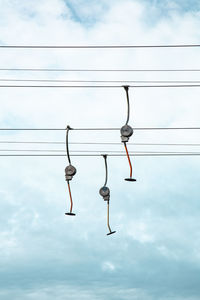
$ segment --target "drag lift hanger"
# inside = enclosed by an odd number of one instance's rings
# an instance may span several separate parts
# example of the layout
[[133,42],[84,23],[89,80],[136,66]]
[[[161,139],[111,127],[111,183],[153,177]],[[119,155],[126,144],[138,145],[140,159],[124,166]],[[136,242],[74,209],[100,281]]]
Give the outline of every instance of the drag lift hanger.
[[106,234],[109,235],[110,235],[116,232],[117,231],[112,231],[110,226],[109,219],[109,210],[110,194],[110,189],[106,186],[107,184],[108,175],[107,160],[107,155],[103,155],[103,156],[105,163],[105,182],[103,186],[99,191],[99,193],[107,203],[107,224],[109,231],[110,232]]
[[76,173],[76,169],[71,163],[71,161],[69,151],[69,144],[68,140],[69,130],[72,129],[70,126],[67,126],[66,133],[66,148],[69,165],[65,168],[65,179],[67,182],[69,194],[70,200],[70,212],[65,213],[65,215],[75,216],[75,215],[72,211],[73,207],[73,203],[71,191],[70,186],[70,181]]
[[130,111],[129,94],[128,95],[129,86],[123,86],[126,92],[127,102],[127,119],[125,125],[120,129],[121,137],[121,141],[124,145],[130,168],[130,176],[129,178],[125,178],[126,181],[136,181],[136,179],[132,178],[132,166],[128,150],[126,143],[128,142],[130,137],[131,137],[133,133],[133,129],[129,124],[128,126]]

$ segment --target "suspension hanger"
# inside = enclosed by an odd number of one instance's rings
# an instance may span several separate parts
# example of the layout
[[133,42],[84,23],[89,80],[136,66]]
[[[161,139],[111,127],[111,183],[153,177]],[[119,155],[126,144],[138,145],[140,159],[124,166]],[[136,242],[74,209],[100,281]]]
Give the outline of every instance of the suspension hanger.
[[110,235],[116,232],[117,231],[112,231],[110,226],[109,219],[109,210],[110,194],[110,189],[106,186],[107,184],[108,175],[107,160],[107,155],[103,155],[103,156],[105,163],[105,182],[103,186],[99,191],[99,194],[103,197],[104,201],[107,201],[107,224],[109,231],[110,232],[106,234],[109,235]]
[[69,130],[73,129],[69,126],[67,126],[66,131],[66,148],[67,156],[69,164],[65,169],[65,180],[67,181],[69,194],[70,200],[70,212],[64,214],[66,215],[75,216],[75,215],[76,214],[72,213],[73,205],[72,195],[71,192],[70,185],[69,181],[72,180],[73,177],[76,173],[76,169],[72,164],[71,166],[71,161],[69,151],[69,144],[68,140]]
[[123,86],[126,92],[127,102],[127,119],[125,125],[120,129],[121,137],[121,141],[124,145],[125,149],[129,164],[130,168],[130,178],[125,178],[126,181],[131,181],[133,182],[137,180],[133,178],[132,177],[132,166],[129,154],[128,149],[126,144],[131,136],[132,136],[133,132],[133,128],[129,125],[128,126],[130,111],[130,107],[129,96],[128,89],[129,91],[129,86]]

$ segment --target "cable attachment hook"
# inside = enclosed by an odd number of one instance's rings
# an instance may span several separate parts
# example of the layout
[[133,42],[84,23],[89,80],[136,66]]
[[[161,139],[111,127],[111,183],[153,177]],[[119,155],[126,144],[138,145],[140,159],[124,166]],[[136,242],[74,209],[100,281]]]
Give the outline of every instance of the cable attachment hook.
[[107,155],[103,155],[104,160],[105,164],[105,182],[103,186],[99,191],[99,194],[103,197],[104,201],[107,201],[107,224],[109,231],[110,232],[106,235],[110,235],[116,232],[117,231],[112,231],[109,223],[109,210],[110,194],[110,189],[106,186],[107,184],[108,175],[107,160]]
[[69,194],[70,200],[70,212],[64,214],[66,215],[75,216],[75,215],[76,214],[72,213],[73,203],[72,196],[71,192],[70,185],[69,181],[73,179],[73,177],[76,173],[76,169],[72,164],[71,166],[71,161],[69,151],[69,144],[68,140],[69,130],[73,129],[69,126],[67,126],[66,131],[66,148],[67,156],[69,164],[65,169],[65,180],[67,181]]
[[136,179],[132,178],[132,166],[126,143],[130,140],[129,139],[133,134],[133,128],[129,125],[128,125],[130,113],[130,105],[129,96],[128,89],[129,91],[129,86],[123,86],[126,92],[127,102],[127,119],[125,125],[120,129],[121,137],[121,142],[125,144],[124,145],[125,149],[129,164],[130,168],[130,178],[125,178],[126,181],[136,181]]

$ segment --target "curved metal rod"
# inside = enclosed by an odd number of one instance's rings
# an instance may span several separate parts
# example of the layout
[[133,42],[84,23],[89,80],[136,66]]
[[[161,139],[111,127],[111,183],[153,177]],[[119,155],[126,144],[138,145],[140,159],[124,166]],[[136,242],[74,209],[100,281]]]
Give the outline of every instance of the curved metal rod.
[[116,232],[117,231],[112,231],[109,223],[109,201],[107,201],[107,224],[109,231],[110,232],[106,235],[110,235]]
[[69,125],[68,125],[66,129],[66,150],[69,163],[71,166],[71,161],[69,151],[69,144],[68,140],[69,130],[72,129]]
[[127,100],[127,119],[125,125],[127,125],[129,121],[130,111],[130,105],[129,96],[128,89],[129,91],[129,86],[123,86],[126,92]]
[[111,233],[112,232],[110,227],[109,220],[109,201],[107,201],[107,225],[110,232]]
[[112,232],[111,227],[110,229],[109,215],[109,201],[107,201],[107,223],[109,231]]
[[107,183],[108,175],[107,161],[107,155],[103,155],[103,156],[105,163],[105,180],[104,187],[105,187]]
[[67,181],[69,193],[70,199],[70,204],[71,202],[70,209],[70,215],[72,213],[73,203],[71,192],[69,181]]
[[130,158],[126,144],[126,142],[124,142],[124,148],[125,146],[126,153],[128,160],[130,168],[130,178],[132,178],[132,166]]

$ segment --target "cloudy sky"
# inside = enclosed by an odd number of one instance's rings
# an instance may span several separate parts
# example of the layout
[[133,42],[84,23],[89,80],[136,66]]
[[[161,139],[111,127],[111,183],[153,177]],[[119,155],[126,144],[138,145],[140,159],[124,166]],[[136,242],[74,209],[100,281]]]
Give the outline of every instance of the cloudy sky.
[[[109,176],[108,185],[111,191],[111,227],[117,233],[108,237],[106,223],[106,206],[98,192],[104,181],[104,163],[102,157],[73,157],[72,162],[78,170],[72,184],[75,218],[66,217],[64,213],[70,208],[64,172],[67,162],[66,157],[0,157],[0,202],[1,208],[0,229],[0,298],[6,300],[46,299],[123,300],[199,300],[200,290],[200,206],[199,198],[200,162],[198,157],[132,157],[134,177],[138,180],[134,184],[123,181],[129,171],[126,157],[108,157]],[[147,1],[123,0],[65,0],[0,0],[0,45],[52,45],[155,44],[200,43],[200,5],[198,0],[151,0]],[[0,128],[30,127],[65,128],[68,124],[74,127],[121,127],[126,119],[126,99],[123,89],[82,89],[2,88],[0,92]],[[132,68],[199,68],[200,49],[108,49],[104,50],[0,49],[0,68],[105,68],[109,69]],[[130,124],[136,127],[152,127],[199,126],[199,88],[148,89],[139,88],[130,90],[131,109]],[[199,73],[143,73],[20,72],[0,71],[0,79],[128,80],[199,80]],[[137,143],[200,143],[199,135],[196,131],[163,132],[135,132],[130,141]],[[0,141],[65,141],[65,132],[12,132],[1,132]],[[88,132],[72,131],[70,135],[70,142],[120,142],[120,132]],[[65,150],[65,145],[1,144],[1,149],[54,149]],[[99,150],[103,151],[122,150],[122,146],[89,146],[71,145],[71,150]],[[161,147],[129,146],[134,151],[163,151]],[[197,148],[181,147],[181,151],[193,151]],[[177,151],[177,147],[164,147],[168,151]]]

